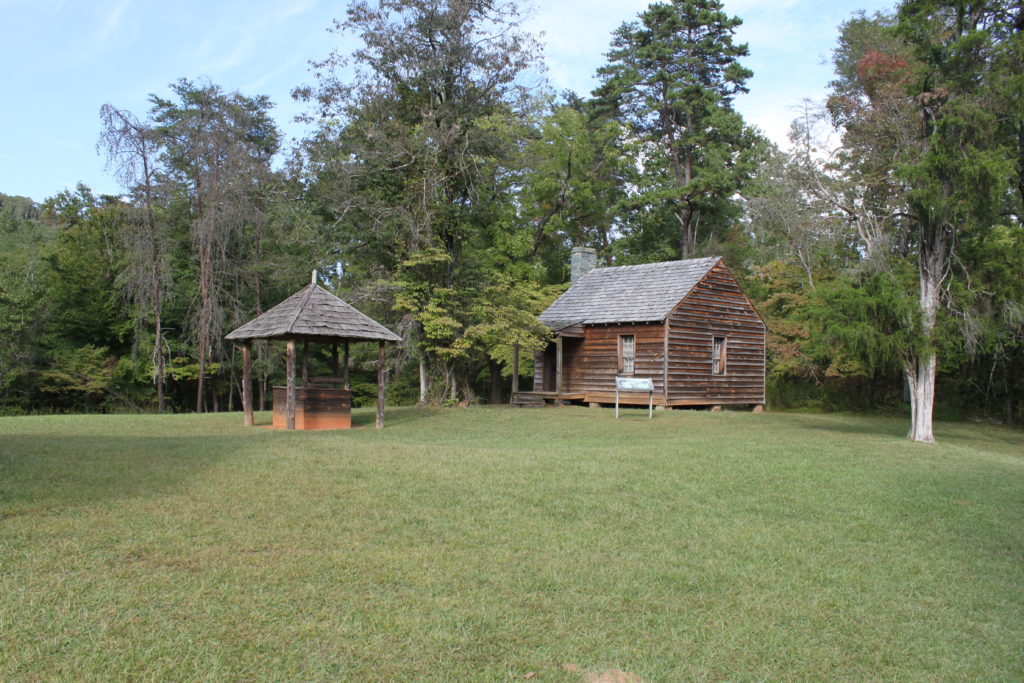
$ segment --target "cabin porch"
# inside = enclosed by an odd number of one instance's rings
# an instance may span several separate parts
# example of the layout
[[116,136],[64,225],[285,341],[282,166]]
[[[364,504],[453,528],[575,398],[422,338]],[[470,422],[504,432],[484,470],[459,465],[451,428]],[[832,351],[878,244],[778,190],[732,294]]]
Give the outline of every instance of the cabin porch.
[[553,405],[566,404],[572,401],[577,400],[581,401],[585,398],[584,394],[578,393],[571,393],[552,391],[517,391],[512,394],[511,401],[512,405],[523,407],[542,407],[546,405]]

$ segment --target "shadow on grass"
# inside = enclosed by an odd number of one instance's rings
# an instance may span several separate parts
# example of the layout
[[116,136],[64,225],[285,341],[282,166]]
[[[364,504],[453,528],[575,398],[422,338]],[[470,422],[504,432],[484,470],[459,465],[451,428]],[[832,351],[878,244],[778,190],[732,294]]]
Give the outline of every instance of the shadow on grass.
[[[445,410],[440,408],[413,406],[389,407],[384,410],[384,430],[390,427],[405,426],[437,417],[440,411]],[[374,408],[368,407],[354,409],[352,413],[352,422],[353,428],[364,428],[375,429],[376,413]]]
[[5,517],[34,511],[176,491],[217,463],[245,451],[247,439],[235,436],[211,438],[207,435],[158,436],[91,436],[64,434],[53,436],[20,434],[4,436],[0,460],[0,516]]
[[883,436],[897,438],[905,438],[909,427],[909,421],[889,416],[866,416],[850,414],[830,414],[826,415],[802,413],[779,413],[790,418],[787,422],[794,427],[814,431],[825,431],[830,433],[847,434],[863,436]]
[[[35,418],[5,422],[0,433],[0,518],[119,499],[176,492],[203,476],[206,471],[230,459],[268,452],[268,441],[288,433],[270,428],[272,413],[257,413],[254,428],[242,427],[242,413],[201,416],[82,416]],[[385,411],[385,430],[426,421],[437,411],[415,408],[396,408]],[[362,433],[374,431],[375,410],[358,408],[353,414],[353,425]],[[293,437],[336,434],[344,439],[346,431],[293,433],[287,441],[294,447]]]
[[[386,407],[384,414],[385,428],[412,423],[436,416],[445,409],[429,407],[413,406]],[[352,428],[375,428],[376,414],[374,407],[358,407],[352,410]],[[254,427],[272,430],[273,416],[272,411],[259,411],[254,414]],[[237,425],[241,426],[243,422],[242,412],[237,412]],[[314,431],[343,433],[347,430],[310,430]],[[276,429],[272,431],[286,431],[280,429]],[[236,413],[227,413],[233,415]]]
[[[864,436],[883,436],[911,443],[906,439],[909,428],[909,417],[848,414],[817,415],[804,413],[792,413],[789,422],[791,426],[805,430]],[[933,427],[937,443],[965,446],[996,446],[1001,450],[1005,448],[1024,448],[1024,430],[1002,425],[979,425],[967,422],[945,422],[935,421]]]

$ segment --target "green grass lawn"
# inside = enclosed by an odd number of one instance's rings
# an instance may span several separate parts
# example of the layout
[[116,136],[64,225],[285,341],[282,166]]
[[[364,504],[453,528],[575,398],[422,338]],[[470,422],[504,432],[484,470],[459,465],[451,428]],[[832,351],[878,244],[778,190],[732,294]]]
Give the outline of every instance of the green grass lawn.
[[430,410],[389,409],[385,431],[373,430],[371,411],[357,412],[358,428],[347,432],[291,433],[241,427],[241,415],[16,417],[0,419],[0,679],[194,679],[499,680],[585,681],[610,668],[631,672],[648,681],[723,679],[1024,679],[1024,432],[998,427],[939,423],[936,447],[908,443],[905,420],[857,416],[676,411],[647,416],[633,409],[616,423],[611,408]]

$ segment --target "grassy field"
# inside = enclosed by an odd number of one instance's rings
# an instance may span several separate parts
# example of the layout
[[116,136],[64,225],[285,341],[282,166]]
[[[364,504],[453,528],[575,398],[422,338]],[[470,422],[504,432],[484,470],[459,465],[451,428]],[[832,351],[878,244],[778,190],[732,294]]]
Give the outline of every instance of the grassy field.
[[287,433],[241,427],[241,415],[17,417],[0,419],[0,679],[277,679],[492,681],[506,680],[586,681],[614,668],[649,681],[785,679],[1022,680],[1024,667],[1024,432],[998,427],[939,423],[935,447],[905,441],[905,420],[856,416],[673,411],[649,420],[635,409],[616,422],[609,408],[426,410],[389,409],[387,429],[375,432],[370,411],[356,413],[361,427],[348,432]]

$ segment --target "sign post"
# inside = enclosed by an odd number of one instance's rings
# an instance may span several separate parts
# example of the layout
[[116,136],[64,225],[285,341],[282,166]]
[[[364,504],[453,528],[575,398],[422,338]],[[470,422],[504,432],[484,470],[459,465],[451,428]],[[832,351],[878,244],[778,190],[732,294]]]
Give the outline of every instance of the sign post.
[[617,420],[619,416],[619,392],[647,392],[649,399],[649,419],[653,419],[653,398],[654,388],[652,378],[620,377],[616,376],[616,392],[615,416]]

